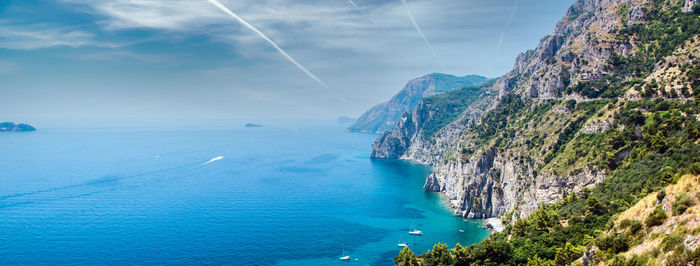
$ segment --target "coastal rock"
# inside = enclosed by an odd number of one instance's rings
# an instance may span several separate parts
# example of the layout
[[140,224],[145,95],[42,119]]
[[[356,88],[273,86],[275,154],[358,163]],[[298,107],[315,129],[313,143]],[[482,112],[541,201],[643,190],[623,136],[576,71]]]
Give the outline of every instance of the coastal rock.
[[502,222],[501,219],[495,218],[489,218],[484,220],[486,229],[487,229],[493,232],[502,232],[504,229],[505,231],[505,226]]

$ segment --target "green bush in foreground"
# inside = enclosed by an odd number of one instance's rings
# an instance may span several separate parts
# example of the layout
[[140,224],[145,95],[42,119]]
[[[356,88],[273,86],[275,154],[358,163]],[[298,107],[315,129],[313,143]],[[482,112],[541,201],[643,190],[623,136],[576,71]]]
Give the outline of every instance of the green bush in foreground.
[[668,216],[661,206],[657,206],[652,213],[651,212],[647,218],[646,217],[645,223],[648,227],[652,227],[660,225],[664,223]]
[[676,197],[676,201],[675,202],[672,206],[673,215],[679,215],[683,214],[686,210],[694,205],[695,205],[695,199],[690,196],[686,193],[682,193]]
[[400,251],[399,256],[398,256],[394,258],[394,261],[396,265],[407,266],[419,265],[415,254],[409,247],[405,247]]

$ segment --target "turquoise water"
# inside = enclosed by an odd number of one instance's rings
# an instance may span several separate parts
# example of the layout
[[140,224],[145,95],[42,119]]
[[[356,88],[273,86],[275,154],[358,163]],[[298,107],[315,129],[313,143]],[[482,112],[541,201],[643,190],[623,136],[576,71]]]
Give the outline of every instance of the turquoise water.
[[[338,259],[343,253],[352,257],[351,265],[390,265],[400,249],[397,245],[399,241],[409,243],[416,251],[425,251],[437,242],[471,244],[488,236],[476,223],[452,216],[439,195],[422,191],[422,187],[429,168],[401,161],[369,160],[369,149],[376,135],[346,133],[337,125],[272,125],[261,128],[180,129],[176,128],[130,129],[71,129],[49,128],[34,132],[0,134],[0,264],[184,264],[327,265],[342,264]],[[412,225],[423,232],[424,236],[409,236],[407,232]],[[208,160],[219,156],[224,158],[207,164]]]

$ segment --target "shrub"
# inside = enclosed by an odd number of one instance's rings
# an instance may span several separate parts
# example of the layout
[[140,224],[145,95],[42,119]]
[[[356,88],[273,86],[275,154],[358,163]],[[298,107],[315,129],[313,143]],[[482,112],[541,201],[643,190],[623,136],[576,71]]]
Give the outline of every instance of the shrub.
[[558,248],[555,257],[555,261],[556,265],[569,265],[580,257],[582,256],[582,249],[573,245],[569,242],[567,242],[564,248]]
[[651,212],[647,218],[646,217],[645,223],[647,227],[651,227],[660,225],[664,223],[668,216],[665,211],[660,207],[662,206],[657,206],[652,213]]
[[642,221],[634,220],[632,224],[630,226],[630,232],[631,234],[635,234],[640,231],[643,227]]
[[700,162],[696,162],[692,164],[691,165],[689,168],[689,172],[694,175],[700,175]]
[[664,252],[668,252],[683,244],[683,240],[684,240],[682,235],[675,233],[673,233],[668,236],[662,240],[661,245],[662,248]]
[[622,233],[620,234],[615,234],[603,236],[599,237],[596,241],[596,245],[602,250],[606,250],[612,254],[615,254],[629,250],[630,242],[629,238],[626,234]]
[[694,205],[695,205],[695,199],[690,196],[686,193],[681,193],[680,195],[676,196],[676,200],[672,206],[673,215],[679,215],[683,214],[686,210]]
[[662,190],[658,192],[657,197],[657,201],[659,202],[663,201],[664,197],[665,199],[666,194],[665,189],[662,189]]
[[633,221],[629,219],[625,219],[621,221],[619,227],[622,229],[626,228],[630,226],[632,222]]

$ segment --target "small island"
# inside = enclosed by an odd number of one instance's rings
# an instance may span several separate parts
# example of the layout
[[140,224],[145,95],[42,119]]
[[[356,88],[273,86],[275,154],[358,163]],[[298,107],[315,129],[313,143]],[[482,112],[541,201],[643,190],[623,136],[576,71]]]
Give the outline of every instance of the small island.
[[12,122],[3,122],[1,123],[0,124],[0,132],[12,131],[19,132],[23,132],[34,131],[37,129],[27,124],[16,124]]
[[262,127],[262,125],[258,124],[251,123],[247,123],[246,125],[245,123],[245,127],[249,128],[253,128]]

